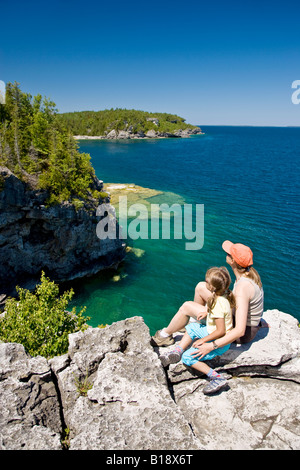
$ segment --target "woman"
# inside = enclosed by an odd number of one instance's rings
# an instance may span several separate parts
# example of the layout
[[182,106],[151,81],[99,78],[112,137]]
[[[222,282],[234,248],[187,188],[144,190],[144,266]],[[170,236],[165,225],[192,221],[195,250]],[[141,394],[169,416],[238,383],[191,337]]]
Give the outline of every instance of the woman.
[[[236,301],[236,308],[234,314],[234,328],[229,331],[222,338],[218,338],[216,341],[202,344],[198,348],[199,352],[194,354],[201,359],[215,348],[220,348],[233,342],[242,343],[246,343],[253,340],[260,326],[260,321],[263,313],[264,301],[264,296],[263,289],[260,277],[258,273],[253,267],[253,254],[250,248],[242,244],[234,244],[229,241],[225,241],[222,245],[223,250],[227,253],[226,261],[232,268],[236,278],[233,290]],[[157,332],[152,338],[152,344],[158,346],[168,346],[174,343],[173,333],[181,330],[190,321],[201,320],[201,313],[206,313],[206,303],[211,294],[207,288],[205,282],[201,282],[196,286],[195,293],[194,302],[185,302],[173,318],[167,327]]]

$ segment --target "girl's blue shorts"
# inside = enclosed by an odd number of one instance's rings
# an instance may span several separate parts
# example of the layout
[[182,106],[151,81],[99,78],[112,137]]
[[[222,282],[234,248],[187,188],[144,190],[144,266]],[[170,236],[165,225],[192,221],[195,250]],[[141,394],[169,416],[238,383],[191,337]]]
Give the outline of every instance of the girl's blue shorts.
[[[223,347],[214,350],[210,352],[202,358],[192,356],[191,354],[198,351],[198,349],[191,347],[184,352],[182,356],[182,362],[187,365],[190,366],[196,363],[200,360],[201,361],[205,361],[210,360],[225,353],[230,348],[230,344]],[[190,322],[186,327],[186,331],[192,340],[199,338],[203,338],[209,334],[206,325],[196,322]]]

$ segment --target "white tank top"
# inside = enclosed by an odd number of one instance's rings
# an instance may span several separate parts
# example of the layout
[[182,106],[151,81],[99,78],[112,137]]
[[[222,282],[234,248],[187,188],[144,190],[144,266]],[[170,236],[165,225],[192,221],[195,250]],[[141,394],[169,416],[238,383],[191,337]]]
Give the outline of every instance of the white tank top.
[[236,288],[237,284],[242,281],[248,281],[253,285],[255,290],[253,298],[250,300],[249,305],[247,320],[247,326],[258,326],[263,313],[264,303],[264,292],[262,286],[261,288],[251,279],[244,277],[242,277],[234,283],[233,293]]

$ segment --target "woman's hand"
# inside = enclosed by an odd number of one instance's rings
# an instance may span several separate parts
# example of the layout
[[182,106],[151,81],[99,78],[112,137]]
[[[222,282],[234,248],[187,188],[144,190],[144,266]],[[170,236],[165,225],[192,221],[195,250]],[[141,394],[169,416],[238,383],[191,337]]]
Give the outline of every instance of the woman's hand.
[[198,341],[202,341],[201,340],[197,340],[197,341],[193,343],[193,347],[197,348],[199,350],[195,352],[190,355],[194,357],[199,357],[199,361],[201,359],[207,354],[213,350],[213,346],[212,342],[204,343],[199,344],[199,346],[197,346]]
[[205,342],[205,338],[201,338],[199,339],[194,342],[193,341],[192,347],[194,348],[198,348]]

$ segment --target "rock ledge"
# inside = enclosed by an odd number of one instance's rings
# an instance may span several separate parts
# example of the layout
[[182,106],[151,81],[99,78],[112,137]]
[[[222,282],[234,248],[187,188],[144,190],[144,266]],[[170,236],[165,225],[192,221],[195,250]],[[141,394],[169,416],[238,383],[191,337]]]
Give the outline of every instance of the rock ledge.
[[[300,358],[300,330],[296,319],[275,309],[264,313],[264,320],[269,324],[269,328],[262,328],[254,342],[240,347],[233,345],[228,352],[212,365],[229,376],[229,389],[211,397],[203,396],[202,389],[207,379],[192,372],[181,364],[174,365],[165,370],[159,359],[160,349],[151,347],[149,330],[141,317],[135,317],[114,323],[103,329],[89,327],[86,331],[70,335],[68,354],[48,360],[42,357],[31,357],[25,351],[22,345],[13,343],[0,343],[0,450],[23,449],[62,449],[63,435],[69,450],[191,450],[300,449],[299,407]],[[181,339],[178,332],[176,340]]]

